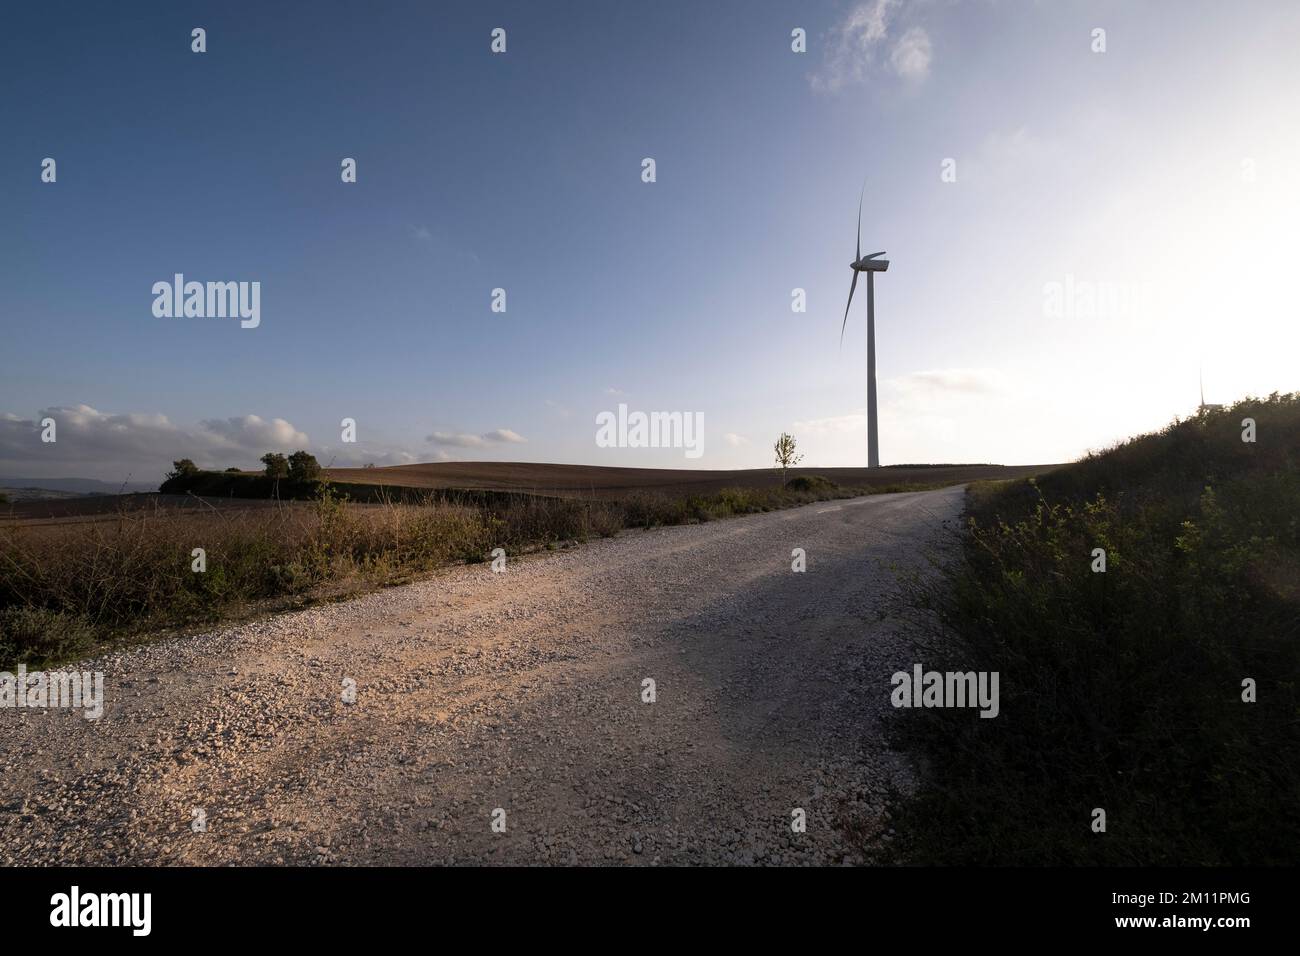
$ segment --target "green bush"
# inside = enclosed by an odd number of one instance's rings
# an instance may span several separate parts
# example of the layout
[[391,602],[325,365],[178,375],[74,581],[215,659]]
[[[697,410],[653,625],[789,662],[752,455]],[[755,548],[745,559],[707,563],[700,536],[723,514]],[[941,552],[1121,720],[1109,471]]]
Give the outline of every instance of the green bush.
[[833,492],[838,487],[831,480],[819,475],[797,476],[788,480],[785,484],[786,489],[793,492],[820,493]]
[[6,666],[24,665],[35,668],[87,653],[95,646],[94,629],[84,617],[37,608],[22,606],[13,606],[0,609],[0,661]]
[[[971,498],[971,518],[961,557],[926,599],[955,640],[950,668],[1000,672],[1001,714],[987,721],[960,710],[915,711],[896,723],[903,743],[930,753],[931,779],[900,817],[904,851],[912,861],[971,864],[1291,864],[1300,848],[1300,542],[1300,396],[1274,396],[1173,425],[1044,476]],[[1242,443],[1240,421],[1249,416],[1257,421],[1258,442]],[[1090,832],[1092,808],[1107,811],[1107,833]],[[1257,681],[1258,703],[1242,702],[1244,678]],[[1106,549],[1106,572],[1092,571],[1094,547]]]

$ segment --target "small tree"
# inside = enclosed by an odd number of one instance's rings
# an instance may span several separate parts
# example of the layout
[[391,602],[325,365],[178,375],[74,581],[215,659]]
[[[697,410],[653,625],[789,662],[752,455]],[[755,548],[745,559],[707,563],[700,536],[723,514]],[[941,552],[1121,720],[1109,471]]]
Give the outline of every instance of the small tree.
[[173,470],[166,474],[167,479],[193,476],[199,474],[199,469],[193,461],[187,458],[184,458],[173,462]]
[[259,459],[265,466],[265,474],[267,478],[278,479],[288,478],[289,473],[288,462],[284,455],[277,453],[268,453]]
[[316,458],[305,451],[299,450],[289,456],[287,464],[290,479],[295,482],[305,483],[317,480],[321,475],[321,468]]
[[783,431],[774,446],[776,464],[780,468],[783,482],[785,481],[787,470],[802,461],[803,455],[796,453],[796,440],[790,435]]

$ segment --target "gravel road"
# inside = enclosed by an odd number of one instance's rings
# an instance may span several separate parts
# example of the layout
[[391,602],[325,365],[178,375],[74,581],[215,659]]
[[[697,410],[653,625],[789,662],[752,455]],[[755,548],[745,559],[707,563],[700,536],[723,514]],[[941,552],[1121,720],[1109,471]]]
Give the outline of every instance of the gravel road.
[[[426,580],[348,601],[140,647],[76,666],[105,674],[106,705],[99,721],[68,710],[0,709],[0,864],[833,864],[866,862],[889,833],[886,788],[912,785],[910,762],[885,746],[880,724],[898,714],[889,707],[889,674],[910,667],[915,657],[888,608],[899,568],[917,567],[957,520],[963,489],[854,498],[702,525],[629,532],[573,549],[509,561],[503,574],[486,564],[449,569]],[[807,572],[791,571],[793,548],[806,549]],[[796,808],[806,814],[806,833],[791,830]],[[654,681],[654,702],[644,702],[646,678]],[[347,681],[355,681],[355,702],[345,702]]]

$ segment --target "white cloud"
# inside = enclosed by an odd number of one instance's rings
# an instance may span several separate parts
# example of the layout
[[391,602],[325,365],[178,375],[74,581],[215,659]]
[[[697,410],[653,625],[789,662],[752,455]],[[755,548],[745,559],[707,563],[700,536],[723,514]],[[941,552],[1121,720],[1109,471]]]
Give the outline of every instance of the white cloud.
[[898,75],[908,80],[919,81],[928,76],[932,55],[931,41],[926,31],[920,27],[910,27],[895,44],[891,56],[891,64]]
[[435,432],[427,436],[426,440],[434,444],[458,447],[482,447],[485,443],[484,439],[478,435],[461,433]]
[[740,447],[750,444],[749,439],[742,435],[732,432],[728,432],[723,435],[723,439],[726,444],[731,447]]
[[491,443],[524,443],[528,440],[511,429],[500,428],[480,435],[475,434],[437,431],[427,436],[426,440],[434,444],[446,446],[469,448],[479,448],[484,447]]
[[854,431],[862,431],[866,425],[866,416],[865,411],[842,415],[793,422],[791,429],[796,438],[801,434],[823,435],[838,434]]
[[[526,443],[526,438],[510,428],[500,428],[481,434],[436,432],[427,439],[440,447],[413,453],[401,444],[381,440],[352,444],[312,444],[308,435],[285,419],[248,415],[207,419],[190,426],[179,426],[162,413],[108,413],[84,404],[44,408],[31,419],[0,411],[0,475],[37,478],[84,477],[108,480],[159,481],[175,459],[190,458],[202,468],[221,469],[231,466],[257,469],[260,456],[271,451],[289,453],[301,449],[311,451],[326,467],[348,467],[398,465],[434,460],[456,460],[459,456],[448,448],[486,448]],[[56,420],[57,442],[42,443],[40,422],[47,417]]]
[[227,443],[230,447],[242,449],[286,447],[292,445],[299,448],[309,444],[308,436],[283,419],[278,418],[267,421],[256,415],[200,421],[200,428],[216,440]]
[[[281,418],[264,419],[256,415],[202,421],[193,427],[178,426],[161,413],[108,413],[85,404],[44,408],[31,420],[7,412],[0,419],[0,471],[39,477],[119,477],[129,472],[144,480],[160,475],[174,459],[191,458],[202,467],[249,465],[267,451],[289,452],[310,447],[308,435]],[[47,417],[56,421],[56,442],[42,443],[40,422]]]
[[1005,376],[998,369],[984,368],[950,368],[915,372],[905,376],[885,381],[887,386],[905,395],[916,396],[922,394],[937,395],[943,393],[951,393],[996,395],[1007,391],[1008,383]]
[[[851,8],[840,23],[831,29],[825,39],[825,52],[820,69],[808,77],[813,89],[824,92],[836,92],[849,86],[865,83],[874,75],[889,70],[905,80],[918,82],[928,76],[932,58],[931,38],[923,27],[899,23],[911,15],[916,5],[903,6],[902,0],[867,0]],[[885,49],[890,51],[886,60]]]

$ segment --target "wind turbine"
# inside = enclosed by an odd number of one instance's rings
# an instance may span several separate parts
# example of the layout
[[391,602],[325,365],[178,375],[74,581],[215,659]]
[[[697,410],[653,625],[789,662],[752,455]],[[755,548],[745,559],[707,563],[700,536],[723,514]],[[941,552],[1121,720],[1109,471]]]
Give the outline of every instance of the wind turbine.
[[841,332],[842,345],[849,310],[859,274],[863,272],[867,273],[868,321],[867,350],[867,417],[868,439],[868,468],[879,468],[876,376],[875,368],[874,315],[874,273],[887,271],[890,260],[877,259],[885,252],[879,252],[863,257],[860,248],[861,216],[863,194],[860,194],[858,217],[858,231],[855,261],[850,264],[853,274]]
[[1224,406],[1220,404],[1207,404],[1204,399],[1203,378],[1203,370],[1200,374],[1200,390],[1201,400],[1198,409],[1198,415],[1203,415],[1207,412],[1221,410]]

